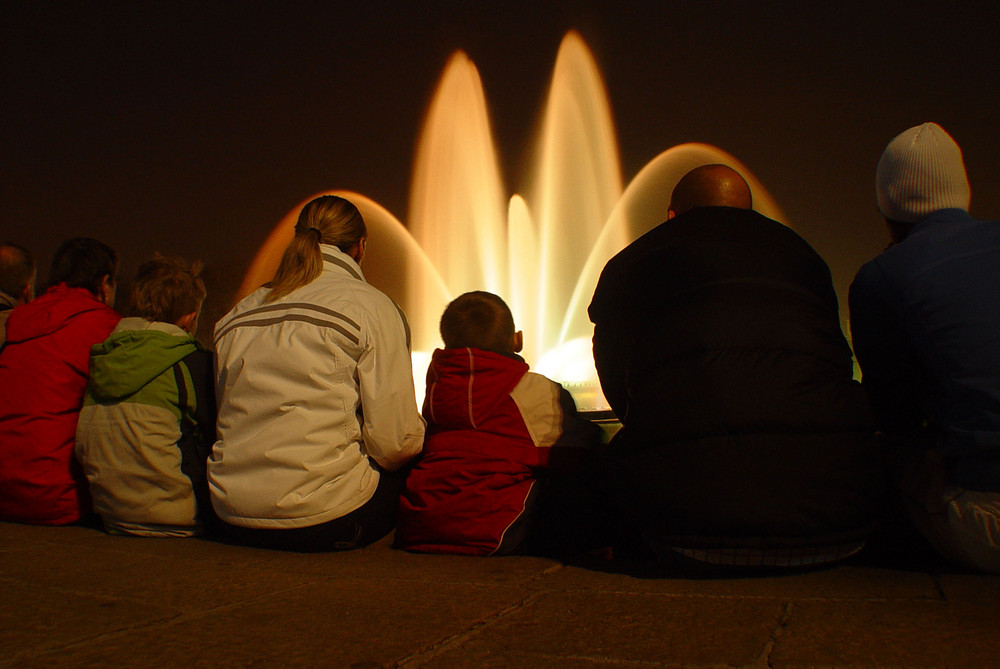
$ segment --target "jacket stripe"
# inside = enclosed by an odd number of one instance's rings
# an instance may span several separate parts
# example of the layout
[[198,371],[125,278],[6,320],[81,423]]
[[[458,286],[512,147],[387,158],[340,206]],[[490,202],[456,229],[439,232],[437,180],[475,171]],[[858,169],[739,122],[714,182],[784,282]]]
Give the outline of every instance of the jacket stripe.
[[263,327],[283,322],[305,322],[321,327],[328,327],[335,330],[356,345],[360,344],[360,336],[351,332],[338,323],[301,314],[288,314],[276,318],[253,320],[240,319],[240,322],[234,323],[218,334],[215,340],[216,344],[227,334],[236,329],[246,327]]
[[466,350],[469,360],[469,379],[467,389],[467,403],[469,422],[472,428],[476,429],[477,427],[473,413],[473,384],[475,377],[475,361],[472,349],[467,347]]
[[[360,326],[350,318],[336,311],[317,305],[305,303],[282,303],[262,306],[248,311],[233,318],[220,329],[215,337],[216,344],[225,335],[237,327],[248,326],[261,326],[273,324],[285,321],[297,321],[308,322],[323,327],[331,327],[341,333],[356,345],[360,340]],[[350,326],[354,333],[338,323],[301,314],[286,314],[276,318],[252,320],[256,316],[266,313],[278,311],[288,311],[294,309],[317,312],[329,316]]]
[[357,280],[364,280],[357,270],[349,264],[341,259],[326,253],[322,253],[322,259],[347,271]]
[[232,318],[221,327],[226,327],[233,322],[240,319],[268,312],[296,309],[316,311],[343,320],[356,329],[360,330],[360,326],[350,318],[341,313],[319,305],[303,302],[296,302],[284,303],[266,304],[237,315]]

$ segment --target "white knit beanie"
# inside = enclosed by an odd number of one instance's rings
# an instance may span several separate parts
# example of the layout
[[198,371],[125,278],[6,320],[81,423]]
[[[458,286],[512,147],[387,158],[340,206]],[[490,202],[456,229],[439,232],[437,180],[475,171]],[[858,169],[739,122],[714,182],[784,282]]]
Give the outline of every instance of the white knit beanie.
[[949,208],[968,210],[971,194],[960,147],[943,128],[935,123],[925,123],[902,132],[889,143],[878,162],[876,180],[878,207],[882,214],[890,220],[907,223],[915,223],[936,211]]

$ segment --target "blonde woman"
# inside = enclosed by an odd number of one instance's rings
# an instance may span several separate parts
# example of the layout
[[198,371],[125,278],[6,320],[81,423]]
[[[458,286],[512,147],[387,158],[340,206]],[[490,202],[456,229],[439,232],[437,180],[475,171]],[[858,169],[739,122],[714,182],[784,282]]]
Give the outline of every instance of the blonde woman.
[[354,204],[335,196],[322,196],[305,205],[272,283],[245,298],[215,326],[215,344],[218,356],[219,436],[208,464],[212,503],[233,542],[272,548],[301,551],[342,550],[365,546],[392,531],[402,478],[397,471],[421,450],[425,424],[416,407],[405,316],[392,300],[366,282],[360,267],[367,241],[366,225]]

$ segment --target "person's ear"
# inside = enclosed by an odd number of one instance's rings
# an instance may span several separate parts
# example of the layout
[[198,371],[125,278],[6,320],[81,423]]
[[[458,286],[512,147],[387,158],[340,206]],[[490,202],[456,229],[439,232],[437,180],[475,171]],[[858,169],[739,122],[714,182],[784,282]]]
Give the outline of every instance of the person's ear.
[[667,216],[667,220],[670,220],[676,217],[676,212],[672,209],[668,209]]
[[513,352],[520,353],[523,349],[523,335],[522,331],[517,331],[512,335]]
[[367,237],[361,237],[351,251],[349,255],[360,265],[364,257],[366,248]]
[[194,334],[197,329],[198,318],[199,316],[199,311],[195,311],[181,317],[175,324],[190,334]]
[[99,298],[106,306],[113,308],[114,306],[116,294],[116,285],[114,279],[109,275],[105,275],[102,279],[99,288]]
[[21,297],[21,303],[27,303],[33,300],[35,296],[35,278],[33,277],[28,283],[25,287],[23,291]]

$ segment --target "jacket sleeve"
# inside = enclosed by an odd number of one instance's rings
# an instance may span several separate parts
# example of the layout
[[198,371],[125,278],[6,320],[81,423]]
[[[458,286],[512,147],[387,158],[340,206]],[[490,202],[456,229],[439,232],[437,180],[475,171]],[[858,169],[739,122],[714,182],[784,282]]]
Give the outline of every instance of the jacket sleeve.
[[621,421],[625,419],[628,407],[627,376],[627,357],[625,353],[629,345],[621,328],[614,324],[605,322],[595,324],[593,343],[594,359],[603,394],[612,410]]
[[[184,399],[181,408],[181,437],[177,445],[182,455],[182,472],[190,479],[198,510],[198,518],[209,526],[215,522],[216,515],[211,503],[207,477],[207,462],[216,438],[216,412],[213,365],[213,356],[208,352],[199,348],[183,358],[180,364],[174,366],[179,393]],[[181,364],[187,368],[193,393],[189,394],[186,389],[180,391],[185,382],[183,373],[179,372]]]
[[550,467],[556,469],[571,468],[582,463],[591,455],[591,451],[599,445],[602,433],[601,429],[580,416],[571,395],[560,385],[539,374],[528,372],[511,392],[511,398],[517,406],[535,448],[533,452],[536,457],[528,465],[535,467]]
[[84,387],[89,376],[90,350],[91,346],[103,342],[113,331],[121,319],[120,315],[110,308],[101,306],[79,315],[75,327],[72,331],[72,336],[75,341],[72,349],[65,349],[64,354],[69,364],[84,380]]
[[425,425],[424,419],[417,410],[405,319],[402,311],[390,303],[374,313],[364,329],[366,335],[365,344],[357,366],[362,419],[362,435],[367,454],[382,467],[390,471],[398,469],[422,450]]
[[921,385],[920,364],[909,351],[903,325],[900,320],[899,307],[903,302],[901,297],[892,295],[893,289],[877,264],[870,263],[861,268],[849,290],[850,327],[854,352],[862,371],[862,384],[867,393],[878,428],[884,431],[901,431],[918,427],[924,419],[920,411],[917,390]]
[[624,419],[628,405],[627,382],[627,371],[629,344],[626,329],[621,325],[624,321],[624,298],[621,278],[616,275],[613,264],[609,264],[603,271],[588,311],[591,321],[595,324],[593,340],[593,351],[595,364],[603,394],[614,412],[619,419]]
[[217,437],[216,431],[217,413],[215,394],[215,384],[212,355],[206,351],[199,350],[185,359],[190,371],[195,391],[196,402],[194,408],[194,418],[198,426],[198,441],[199,455],[206,460],[210,454]]

